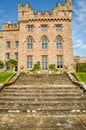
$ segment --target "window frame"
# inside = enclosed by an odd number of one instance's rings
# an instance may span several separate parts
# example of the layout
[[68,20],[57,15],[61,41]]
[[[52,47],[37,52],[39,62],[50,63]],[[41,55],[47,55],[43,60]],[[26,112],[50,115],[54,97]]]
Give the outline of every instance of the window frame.
[[62,39],[59,40],[58,38],[56,41],[56,49],[58,50],[62,50],[63,43]]
[[33,59],[32,55],[28,55],[27,58],[27,69],[30,70],[32,69],[33,65]]
[[11,43],[12,42],[8,41],[6,43],[6,49],[10,49],[11,47]]
[[58,55],[57,58],[57,68],[63,68],[63,56],[62,55]]
[[28,32],[31,33],[33,32],[33,25],[28,25]]
[[15,45],[16,49],[19,49],[19,41],[15,41]]
[[18,53],[15,53],[15,59],[18,60]]
[[10,60],[10,53],[6,53],[6,60]]
[[48,26],[46,25],[41,25],[41,29],[43,33],[44,31],[44,33],[48,31],[47,30]]
[[48,56],[46,55],[42,55],[42,70],[48,70]]

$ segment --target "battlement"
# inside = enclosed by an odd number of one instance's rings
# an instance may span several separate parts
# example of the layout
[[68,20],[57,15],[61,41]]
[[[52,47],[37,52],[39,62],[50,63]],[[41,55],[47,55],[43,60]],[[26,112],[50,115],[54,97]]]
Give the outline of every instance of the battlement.
[[57,17],[56,18],[60,16],[61,20],[63,18],[70,19],[71,21],[72,17],[72,0],[66,0],[63,6],[60,2],[56,5],[57,6],[52,9],[52,13],[51,13],[47,11],[43,14],[42,13],[41,11],[40,11],[35,14],[33,9],[30,7],[29,3],[27,3],[24,5],[23,6],[20,2],[18,5],[18,20],[21,21],[25,21],[31,19],[39,18],[40,15],[40,18],[46,18],[44,17],[48,18],[51,17],[51,18],[55,17],[53,18]]
[[19,29],[19,24],[6,23],[2,25],[2,30],[5,31],[18,31]]

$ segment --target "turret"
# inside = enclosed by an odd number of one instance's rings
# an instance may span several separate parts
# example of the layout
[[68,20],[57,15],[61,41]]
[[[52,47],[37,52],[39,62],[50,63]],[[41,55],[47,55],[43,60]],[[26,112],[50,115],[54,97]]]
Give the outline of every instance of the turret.
[[20,2],[18,5],[18,20],[20,21],[24,20],[28,20],[28,18],[32,18],[34,15],[34,11],[27,2],[25,5],[22,5]]

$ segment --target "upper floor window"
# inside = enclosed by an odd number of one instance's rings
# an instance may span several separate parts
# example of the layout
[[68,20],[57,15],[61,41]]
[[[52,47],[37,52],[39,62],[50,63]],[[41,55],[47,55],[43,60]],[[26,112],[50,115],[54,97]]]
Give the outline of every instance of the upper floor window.
[[33,49],[33,40],[34,39],[30,38],[29,37],[27,45],[27,49]]
[[18,60],[18,53],[15,53],[15,59]]
[[10,58],[10,53],[6,53],[6,60],[9,60]]
[[42,40],[42,48],[43,50],[48,49],[48,41],[47,37],[43,37]]
[[47,25],[42,25],[42,32],[47,32]]
[[19,42],[17,41],[15,42],[16,46],[15,44],[17,50],[19,47]]
[[29,25],[28,28],[28,32],[33,32],[33,25]]
[[62,49],[63,41],[62,37],[61,36],[57,36],[56,41],[56,49]]
[[62,28],[62,25],[61,24],[57,24],[56,27],[56,32],[61,32]]
[[7,49],[10,49],[11,45],[10,41],[7,41],[6,46]]
[[64,56],[61,55],[57,56],[57,68],[63,68],[63,57]]

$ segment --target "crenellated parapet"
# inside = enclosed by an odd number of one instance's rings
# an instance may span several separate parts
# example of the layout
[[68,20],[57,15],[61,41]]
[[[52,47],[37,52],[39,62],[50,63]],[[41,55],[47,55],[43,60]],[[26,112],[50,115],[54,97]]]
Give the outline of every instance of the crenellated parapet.
[[24,5],[23,6],[20,2],[18,5],[18,19],[20,23],[20,21],[24,21],[33,20],[31,19],[35,20],[40,19],[38,20],[46,18],[47,19],[59,19],[57,18],[65,20],[64,19],[66,20],[69,19],[71,22],[72,18],[72,0],[66,0],[64,4],[63,6],[60,2],[59,2],[56,7],[53,8],[52,13],[48,12],[49,11],[44,12],[44,13],[43,15],[41,11],[40,13],[40,11],[35,14],[33,9],[30,7],[29,3],[27,3]]
[[7,24],[3,24],[2,26],[2,30],[5,31],[18,31],[19,29],[19,24],[5,23]]

